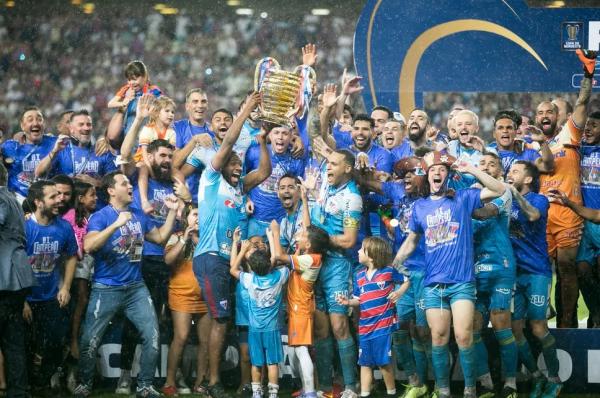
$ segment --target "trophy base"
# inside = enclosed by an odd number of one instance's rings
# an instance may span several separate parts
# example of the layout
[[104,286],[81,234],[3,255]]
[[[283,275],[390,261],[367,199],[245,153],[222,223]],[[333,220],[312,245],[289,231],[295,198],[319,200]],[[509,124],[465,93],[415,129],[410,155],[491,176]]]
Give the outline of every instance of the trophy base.
[[290,119],[282,116],[281,115],[269,114],[264,114],[264,113],[259,116],[259,120],[265,121],[267,122],[276,124],[282,126],[291,127]]

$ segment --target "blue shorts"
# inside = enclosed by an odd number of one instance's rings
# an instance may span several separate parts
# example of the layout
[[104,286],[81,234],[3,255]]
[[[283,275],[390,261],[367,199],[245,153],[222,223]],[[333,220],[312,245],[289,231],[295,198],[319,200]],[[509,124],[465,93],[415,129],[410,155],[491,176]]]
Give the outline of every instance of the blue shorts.
[[201,254],[193,258],[193,270],[201,288],[202,296],[208,307],[211,318],[215,319],[222,318],[227,318],[231,316],[231,284],[232,278],[230,274],[230,268],[229,261],[213,252]]
[[425,313],[424,297],[423,296],[424,288],[423,284],[424,280],[424,273],[421,271],[410,271],[409,277],[410,283],[409,288],[401,298],[397,301],[397,313],[400,321],[405,321],[416,320],[416,326],[428,326]]
[[512,274],[506,270],[497,270],[486,272],[479,272],[476,277],[476,295],[477,299],[476,304],[476,310],[484,315],[490,311],[497,310],[504,311],[512,309],[515,281],[516,277],[513,270]]
[[550,276],[537,274],[523,273],[517,276],[517,280],[514,301],[514,309],[512,318],[515,320],[521,320],[526,318],[529,320],[545,320],[547,308],[549,303],[552,280]]
[[426,310],[438,308],[443,309],[450,309],[453,303],[460,300],[468,300],[474,303],[476,300],[476,293],[475,282],[467,282],[463,283],[444,284],[440,283],[425,287],[423,295]]
[[279,330],[267,331],[254,331],[250,330],[248,333],[248,342],[250,358],[250,361],[253,366],[261,367],[265,365],[271,365],[280,363],[283,359],[283,352],[281,334]]
[[341,296],[348,297],[349,291],[352,268],[352,262],[346,258],[342,257],[334,257],[327,255],[321,268],[317,282],[314,287],[316,302],[316,308],[322,312],[331,313],[336,313],[347,314],[347,306],[342,305],[337,302],[337,297]]
[[266,229],[270,226],[270,222],[261,221],[251,216],[248,221],[248,228],[247,237],[249,238],[253,236],[257,236],[266,237]]
[[600,224],[596,224],[589,221],[585,221],[583,235],[579,247],[576,260],[578,262],[585,262],[595,266],[596,260],[600,255]]
[[358,365],[368,367],[375,367],[387,365],[391,363],[392,354],[391,350],[392,342],[392,334],[391,333],[366,340],[359,336],[359,344]]

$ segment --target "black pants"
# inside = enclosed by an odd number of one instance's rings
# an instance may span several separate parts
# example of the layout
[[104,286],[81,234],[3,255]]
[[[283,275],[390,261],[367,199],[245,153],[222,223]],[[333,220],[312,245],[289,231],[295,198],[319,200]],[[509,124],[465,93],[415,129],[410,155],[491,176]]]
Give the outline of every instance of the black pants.
[[[144,256],[142,260],[142,277],[150,293],[157,316],[160,334],[168,334],[168,330],[171,326],[169,309],[168,304],[168,285],[170,274],[170,268],[165,264],[163,256]],[[131,370],[136,347],[139,340],[139,334],[133,325],[129,320],[125,319],[123,326],[120,369],[124,369]],[[159,358],[159,364],[161,363]]]
[[7,397],[29,397],[26,361],[25,338],[25,331],[24,322],[22,314],[25,298],[25,293],[21,292],[10,292],[2,291],[0,294],[0,347],[3,353],[7,382]]

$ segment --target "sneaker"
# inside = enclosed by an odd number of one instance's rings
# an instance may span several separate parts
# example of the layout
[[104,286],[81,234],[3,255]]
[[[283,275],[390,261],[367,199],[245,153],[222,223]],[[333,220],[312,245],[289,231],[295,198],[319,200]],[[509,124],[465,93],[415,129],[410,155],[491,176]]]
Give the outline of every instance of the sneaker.
[[478,387],[478,397],[481,398],[493,398],[495,397],[495,393],[494,390],[489,388],[482,385]]
[[205,397],[208,397],[209,395],[208,389],[208,385],[206,381],[202,381],[200,385],[195,385],[193,389],[193,393],[195,394],[199,394]]
[[358,398],[358,394],[355,392],[349,389],[345,389],[341,394],[340,398]]
[[247,384],[243,385],[241,390],[240,392],[240,396],[243,398],[249,398],[253,396],[252,388],[251,384]]
[[256,391],[252,391],[252,398],[263,398],[263,392],[262,388],[258,388]]
[[327,391],[327,392],[319,390],[318,392],[317,390],[317,398],[334,398],[334,396],[333,391]]
[[136,398],[152,398],[161,397],[164,396],[151,385],[150,386],[140,387],[139,386],[136,390]]
[[547,382],[542,395],[540,396],[543,398],[551,398],[558,397],[562,388],[562,383],[558,382],[547,381]]
[[546,379],[543,377],[538,377],[533,379],[532,380],[532,385],[530,393],[529,398],[541,398],[541,397],[543,393],[546,382]]
[[401,398],[416,398],[423,397],[427,396],[428,391],[427,384],[426,386],[425,384],[421,386],[407,385],[402,395],[401,394]]
[[130,395],[131,393],[131,382],[132,384],[131,376],[130,372],[122,371],[119,380],[117,384],[117,388],[115,390],[115,394],[120,395]]
[[91,390],[88,386],[83,384],[79,384],[79,386],[78,384],[74,390],[73,395],[73,396],[77,398],[86,398],[91,395]]
[[451,396],[449,395],[440,393],[437,389],[432,393],[431,398],[451,398]]
[[226,393],[221,383],[217,383],[211,386],[208,386],[208,392],[210,397],[215,398],[230,398],[229,394]]
[[463,397],[464,398],[477,398],[477,394],[475,389],[472,389],[472,390],[468,392],[464,392]]
[[171,385],[165,385],[161,388],[161,392],[166,396],[177,396],[178,391],[176,387]]
[[517,391],[511,387],[505,385],[501,393],[501,398],[517,398],[518,396]]
[[187,384],[183,375],[180,371],[178,371],[176,377],[176,385],[177,393],[181,395],[189,395],[191,394],[191,390],[189,386]]

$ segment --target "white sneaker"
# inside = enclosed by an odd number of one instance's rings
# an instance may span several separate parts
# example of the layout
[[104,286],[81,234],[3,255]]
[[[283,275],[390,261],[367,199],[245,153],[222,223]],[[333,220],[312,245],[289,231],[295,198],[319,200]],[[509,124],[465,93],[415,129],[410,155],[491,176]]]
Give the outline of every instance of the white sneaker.
[[130,371],[122,371],[115,391],[115,394],[120,395],[130,395],[131,393],[131,383],[132,385],[131,375]]
[[51,376],[50,381],[50,388],[53,390],[58,390],[62,387],[61,386],[62,368],[60,366],[55,373]]
[[349,389],[345,389],[341,394],[340,398],[358,398],[358,394],[355,392]]
[[187,384],[183,375],[179,369],[176,374],[176,386],[178,394],[184,395],[188,395],[192,392],[190,388]]

